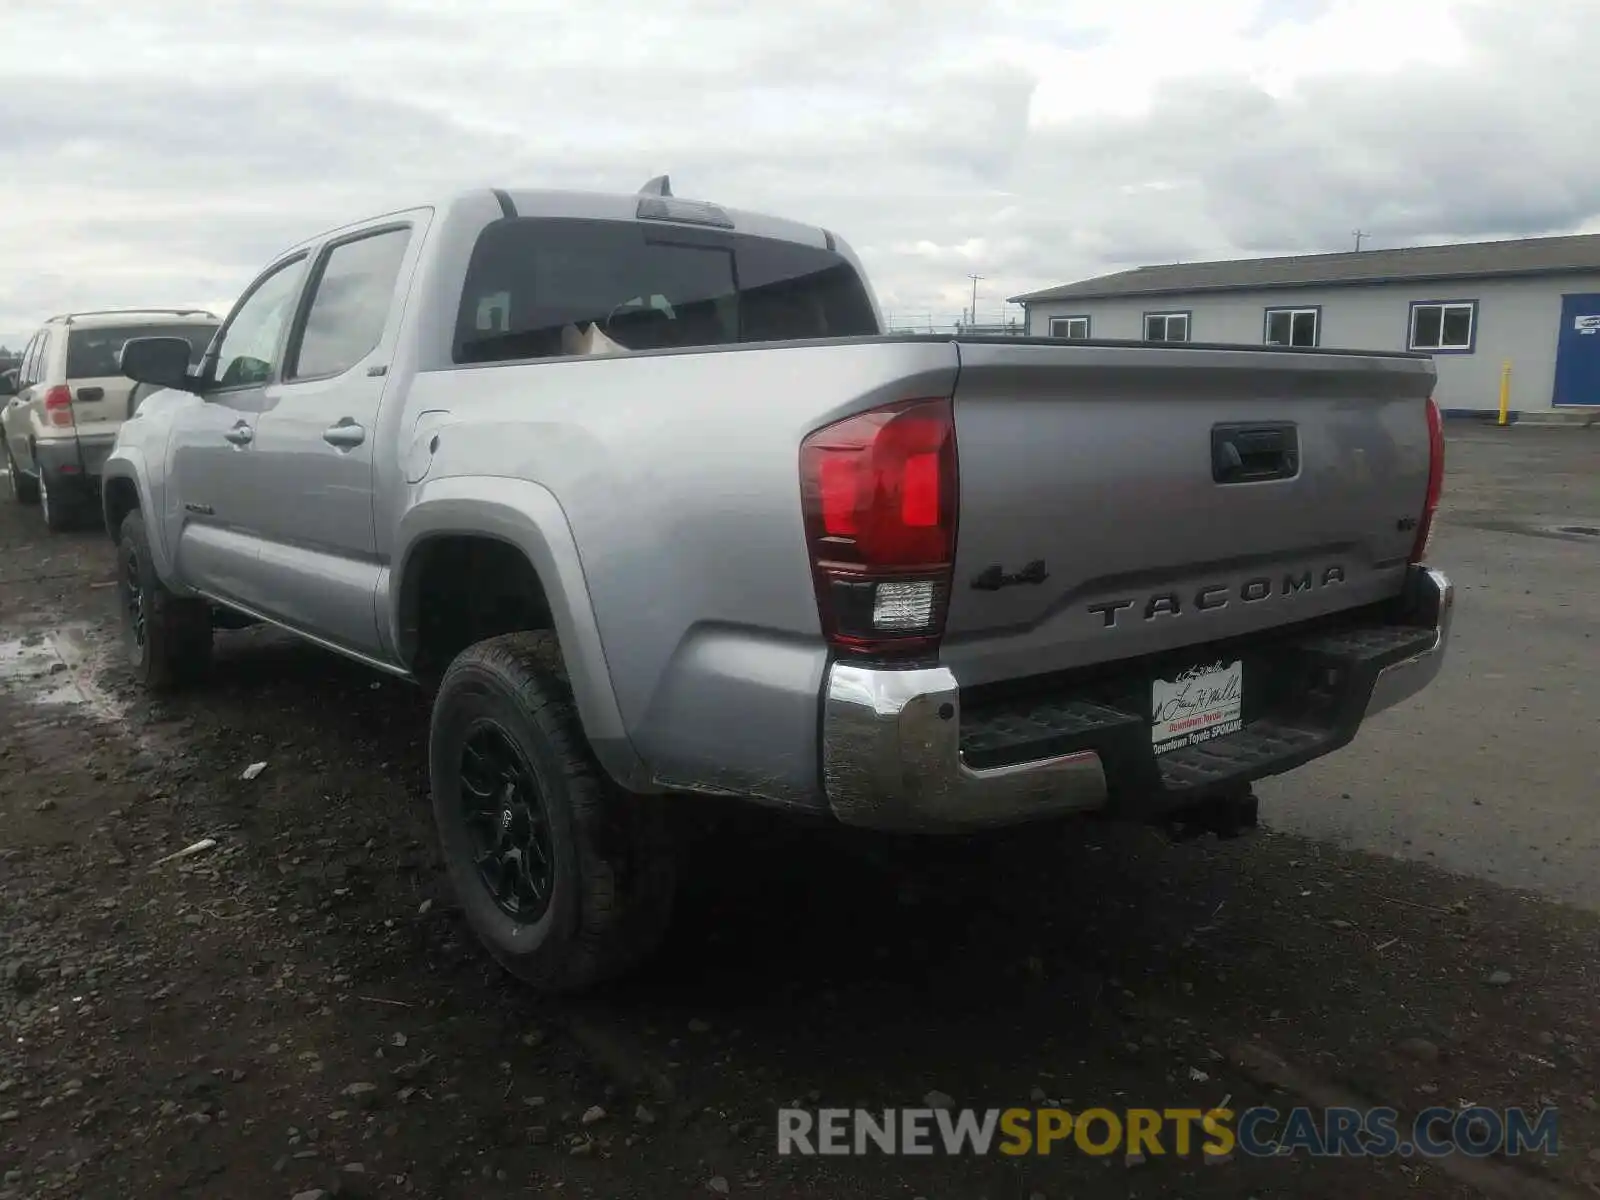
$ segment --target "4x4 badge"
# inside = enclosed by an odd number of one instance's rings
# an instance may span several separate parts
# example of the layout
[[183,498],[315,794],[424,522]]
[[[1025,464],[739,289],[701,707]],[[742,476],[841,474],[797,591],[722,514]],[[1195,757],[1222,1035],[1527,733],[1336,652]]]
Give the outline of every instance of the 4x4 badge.
[[1038,559],[1029,562],[1021,571],[1013,574],[1006,574],[1000,564],[993,564],[971,580],[971,587],[976,590],[997,591],[1006,587],[1027,584],[1043,584],[1049,577],[1044,560]]

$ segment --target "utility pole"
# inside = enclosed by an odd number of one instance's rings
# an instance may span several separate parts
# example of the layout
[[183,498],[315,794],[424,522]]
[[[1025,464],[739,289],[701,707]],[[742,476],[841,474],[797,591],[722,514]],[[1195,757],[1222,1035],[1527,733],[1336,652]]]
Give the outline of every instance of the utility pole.
[[1369,233],[1359,230],[1352,231],[1355,238],[1355,249],[1358,253],[1361,249],[1361,244],[1363,239],[1371,236]]
[[979,281],[985,277],[978,274],[969,274],[968,278],[972,281],[972,305],[969,315],[969,323],[975,325],[976,323],[976,301],[977,285]]

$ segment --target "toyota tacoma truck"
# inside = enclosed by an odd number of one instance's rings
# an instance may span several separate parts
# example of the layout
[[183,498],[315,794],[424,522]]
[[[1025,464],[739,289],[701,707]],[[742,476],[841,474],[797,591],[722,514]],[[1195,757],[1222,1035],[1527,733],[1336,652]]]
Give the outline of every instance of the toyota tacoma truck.
[[1345,746],[1366,718],[1425,687],[1439,670],[1451,623],[1453,587],[1425,558],[1442,479],[1443,441],[1428,357],[1288,348],[884,335],[877,301],[849,245],[829,230],[676,197],[662,178],[635,195],[483,190],[329,231],[281,254],[249,285],[195,368],[182,339],[135,339],[123,350],[122,372],[156,388],[123,427],[104,469],[103,519],[118,545],[125,642],[134,671],[152,688],[194,681],[208,662],[214,629],[261,621],[428,689],[431,799],[445,861],[466,920],[496,959],[538,989],[575,990],[632,968],[662,937],[676,881],[667,797],[726,795],[872,830],[954,832],[1089,813],[1139,820],[1247,823],[1251,784]]

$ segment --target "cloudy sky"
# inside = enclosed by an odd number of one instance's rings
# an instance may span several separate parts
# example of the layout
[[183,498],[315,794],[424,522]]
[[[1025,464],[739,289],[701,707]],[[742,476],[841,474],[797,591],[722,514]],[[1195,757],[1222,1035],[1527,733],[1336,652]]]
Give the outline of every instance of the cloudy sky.
[[319,229],[460,186],[495,184],[635,190],[649,175],[670,172],[676,192],[821,223],[845,235],[863,256],[887,310],[908,317],[954,320],[979,273],[979,317],[997,316],[1007,295],[1142,263],[1350,248],[1354,228],[1371,232],[1367,247],[1600,229],[1600,0],[632,0],[284,0],[5,0],[6,83],[0,90],[0,343],[15,345],[49,313],[86,307],[199,303],[224,308],[271,253]]

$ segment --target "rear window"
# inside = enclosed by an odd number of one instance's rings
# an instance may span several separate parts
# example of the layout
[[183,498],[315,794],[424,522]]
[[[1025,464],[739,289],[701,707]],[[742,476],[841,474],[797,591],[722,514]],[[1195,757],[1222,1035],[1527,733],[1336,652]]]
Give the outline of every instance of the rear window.
[[209,344],[215,332],[215,326],[192,324],[168,325],[135,325],[72,329],[68,341],[66,374],[68,379],[111,377],[120,375],[119,361],[121,348],[129,339],[151,337],[179,337],[191,344],[191,362],[197,361]]
[[453,358],[459,363],[480,363],[601,351],[640,351],[758,342],[872,335],[879,331],[868,294],[852,264],[834,252],[785,241],[626,221],[514,218],[492,224],[480,236],[468,267],[456,329]]

